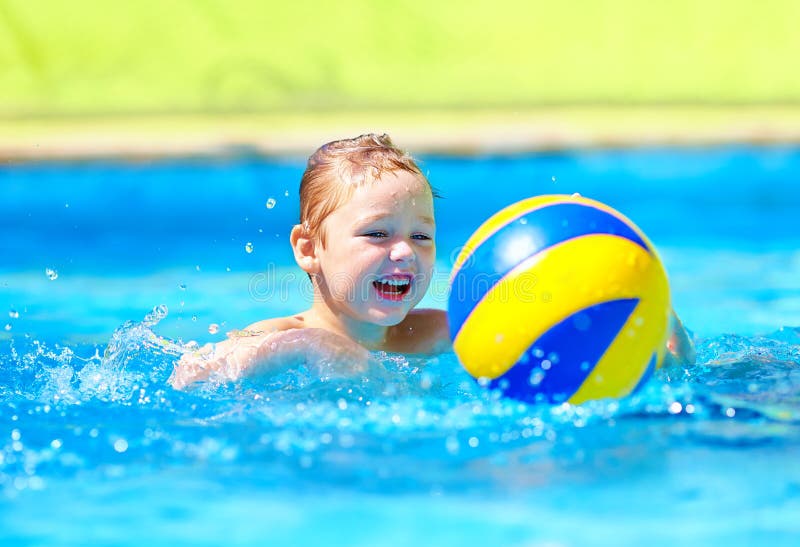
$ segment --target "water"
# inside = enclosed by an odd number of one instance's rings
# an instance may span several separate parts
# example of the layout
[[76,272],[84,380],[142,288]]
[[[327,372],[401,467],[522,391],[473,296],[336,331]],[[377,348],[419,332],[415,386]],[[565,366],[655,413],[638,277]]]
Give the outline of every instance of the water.
[[191,162],[6,165],[0,171],[0,313],[0,381],[0,544],[16,545],[248,544],[416,545],[753,544],[795,545],[800,535],[800,366],[800,232],[798,228],[800,151],[789,148],[725,148],[704,150],[638,150],[470,159],[431,157],[422,166],[445,198],[437,203],[439,262],[426,305],[445,307],[447,273],[456,249],[482,220],[502,206],[537,192],[579,193],[608,202],[635,220],[658,246],[670,275],[676,308],[696,337],[699,355],[696,367],[663,370],[635,397],[578,406],[529,406],[501,399],[477,386],[448,354],[430,360],[378,354],[384,369],[367,378],[349,379],[300,369],[266,380],[206,385],[189,392],[175,392],[165,382],[184,343],[222,340],[225,332],[265,317],[302,310],[309,291],[304,278],[293,267],[286,239],[297,210],[296,187],[303,161],[248,158]]

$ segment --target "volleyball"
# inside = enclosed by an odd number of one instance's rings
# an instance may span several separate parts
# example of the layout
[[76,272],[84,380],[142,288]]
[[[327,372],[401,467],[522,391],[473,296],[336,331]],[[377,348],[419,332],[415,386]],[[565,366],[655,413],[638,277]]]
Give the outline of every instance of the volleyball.
[[456,258],[450,279],[448,310],[450,334],[458,360],[472,376],[508,397],[530,402],[579,404],[589,400],[625,396],[637,390],[664,361],[671,305],[667,275],[654,247],[639,228],[619,212],[602,203],[576,195],[545,195],[522,200],[494,214],[473,233]]

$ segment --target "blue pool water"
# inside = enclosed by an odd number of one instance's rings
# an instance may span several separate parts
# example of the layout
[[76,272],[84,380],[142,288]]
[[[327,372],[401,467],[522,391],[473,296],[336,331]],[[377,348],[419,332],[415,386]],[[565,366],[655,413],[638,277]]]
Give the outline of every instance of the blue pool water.
[[222,340],[225,332],[262,318],[299,311],[307,305],[308,285],[293,265],[286,238],[297,213],[297,187],[304,160],[245,157],[177,161],[17,164],[0,168],[0,545],[142,544],[243,545],[672,545],[796,545],[800,533],[800,347],[800,150],[791,147],[735,148],[614,150],[479,158],[425,157],[423,167],[444,198],[437,203],[439,256],[434,283],[424,304],[444,308],[447,298],[447,275],[458,247],[481,221],[503,206],[537,193],[578,193],[610,203],[640,225],[658,247],[670,276],[675,308],[696,337],[700,359],[696,367],[663,370],[635,397],[576,406],[531,406],[500,399],[476,385],[450,355],[425,359],[379,354],[385,369],[365,378],[317,377],[302,369],[272,379],[175,392],[165,382],[184,343]]

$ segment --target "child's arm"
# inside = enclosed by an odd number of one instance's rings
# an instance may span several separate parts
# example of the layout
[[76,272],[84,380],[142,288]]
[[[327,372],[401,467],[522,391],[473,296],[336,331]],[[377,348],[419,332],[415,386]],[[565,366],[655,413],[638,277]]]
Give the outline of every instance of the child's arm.
[[236,335],[218,344],[207,344],[197,352],[184,354],[177,364],[169,381],[175,389],[181,389],[194,382],[216,376],[228,380],[236,380],[245,376],[268,375],[274,374],[294,365],[311,364],[319,367],[329,365],[340,371],[351,374],[365,371],[370,353],[358,344],[323,329],[291,328],[293,329],[246,335]]
[[694,345],[689,335],[674,310],[672,309],[670,319],[670,333],[667,342],[667,347],[668,351],[666,358],[665,365],[675,364],[684,365],[691,365],[695,363],[696,355]]

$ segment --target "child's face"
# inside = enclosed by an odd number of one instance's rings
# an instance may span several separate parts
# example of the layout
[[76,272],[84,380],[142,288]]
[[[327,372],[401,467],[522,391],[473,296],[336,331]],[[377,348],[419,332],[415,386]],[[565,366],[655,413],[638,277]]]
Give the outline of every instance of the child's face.
[[401,171],[393,173],[385,173],[377,182],[365,184],[357,188],[351,198],[327,217],[320,226],[326,236],[326,244],[317,243],[317,251],[320,285],[329,307],[337,312],[346,314],[350,319],[386,326],[398,324],[424,295],[430,283],[435,256],[435,225],[431,192],[427,183],[411,173]]

